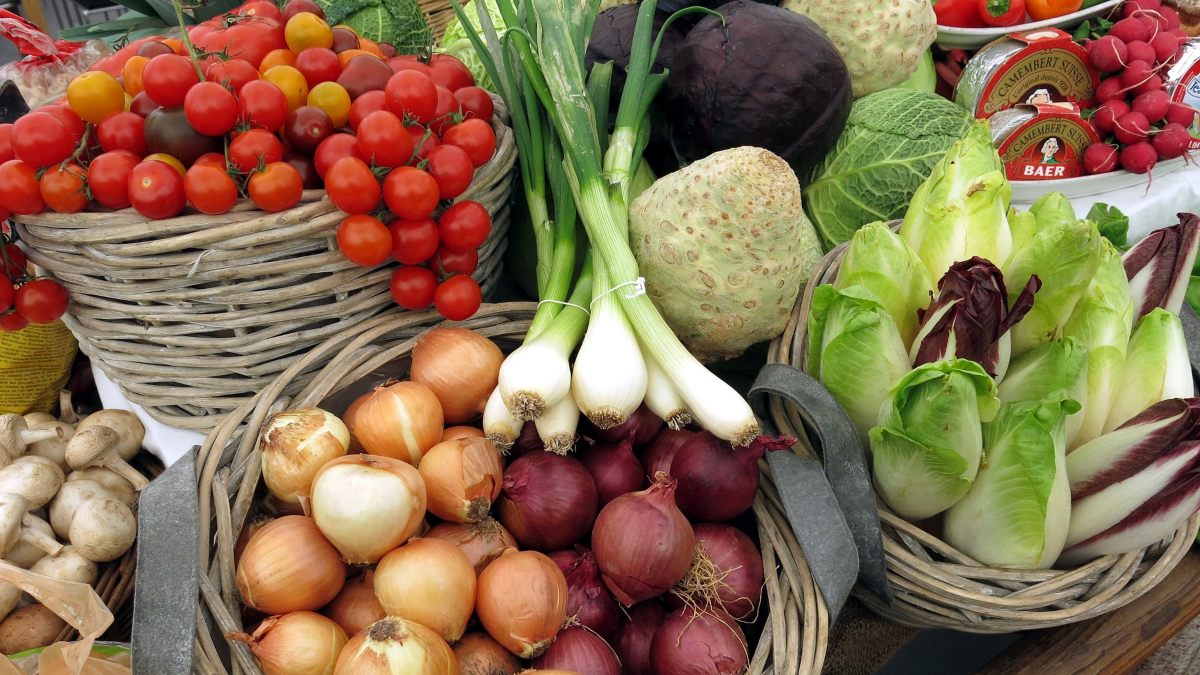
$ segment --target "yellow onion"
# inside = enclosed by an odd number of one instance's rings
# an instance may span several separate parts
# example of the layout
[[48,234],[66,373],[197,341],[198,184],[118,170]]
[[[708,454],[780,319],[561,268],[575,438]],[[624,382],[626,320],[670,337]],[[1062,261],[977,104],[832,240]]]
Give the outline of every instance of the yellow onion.
[[424,483],[416,468],[399,460],[372,455],[347,455],[326,463],[313,480],[310,499],[312,516],[321,532],[350,564],[369,564],[378,561],[384,554],[402,544],[414,535],[422,525],[426,509],[426,493]]
[[414,382],[399,382],[377,388],[368,394],[353,410],[351,427],[355,437],[367,453],[401,460],[416,465],[427,450],[440,441],[443,429],[443,413],[437,397],[424,385]]
[[447,423],[456,424],[468,421],[482,414],[488,398],[497,385],[500,367],[504,357],[498,346],[487,338],[473,331],[459,328],[436,328],[420,338],[412,352],[411,379],[428,387],[441,403]]
[[245,605],[268,614],[282,614],[303,610],[316,610],[327,604],[340,592],[345,580],[345,568],[336,549],[321,533],[313,521],[303,516],[290,515],[278,518],[265,525],[252,536],[243,551],[236,569],[236,585]]
[[500,453],[491,442],[483,438],[467,438],[441,442],[428,450],[418,467],[427,489],[427,507],[430,512],[442,519],[459,523],[476,522],[487,516],[495,499],[500,495],[504,471]]
[[457,659],[460,675],[512,675],[522,670],[521,662],[501,645],[485,633],[474,632],[465,634],[454,646],[453,650]]
[[465,438],[485,437],[483,431],[475,427],[467,426],[452,426],[444,429],[441,438],[441,442]]
[[475,572],[464,554],[452,544],[441,539],[415,539],[385,555],[377,566],[374,579],[374,589],[380,603],[389,616],[396,616],[416,622],[435,631],[448,642],[454,642],[462,637],[474,608],[476,587]]
[[497,521],[490,517],[486,517],[478,522],[465,524],[455,523],[440,523],[431,528],[425,537],[443,539],[453,544],[461,550],[472,565],[477,575],[506,550],[518,548],[517,543],[510,533]]
[[271,417],[258,439],[264,481],[272,495],[282,501],[293,504],[299,503],[299,495],[307,493],[315,474],[326,462],[346,454],[349,447],[349,430],[339,418],[319,408],[302,408],[279,413]]
[[444,640],[431,630],[417,623],[397,617],[388,617],[373,624],[350,639],[342,651],[334,670],[335,675],[459,675],[454,654]]
[[308,611],[298,611],[265,619],[251,635],[235,634],[234,639],[247,642],[264,675],[330,675],[348,638],[344,630],[335,622],[319,614]]
[[322,613],[342,627],[348,635],[354,635],[373,623],[387,616],[376,596],[371,579],[372,571],[366,570],[362,576],[347,581],[338,596],[322,610]]
[[358,440],[355,430],[357,412],[361,407],[371,396],[373,392],[367,392],[357,398],[346,408],[341,417],[343,421],[346,425],[350,434],[349,451],[356,454],[365,452],[361,444]]
[[547,649],[565,622],[568,592],[564,575],[555,563],[546,555],[532,551],[512,552],[504,554],[489,565],[479,576],[476,601],[476,611],[486,631],[504,647],[521,658],[535,658]]

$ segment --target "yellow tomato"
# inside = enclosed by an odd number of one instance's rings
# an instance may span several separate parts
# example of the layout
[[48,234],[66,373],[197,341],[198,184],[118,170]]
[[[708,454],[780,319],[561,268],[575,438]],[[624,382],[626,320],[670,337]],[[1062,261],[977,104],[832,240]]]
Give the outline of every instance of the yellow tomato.
[[330,48],[333,43],[332,30],[326,22],[316,15],[308,12],[300,12],[289,19],[285,26],[284,34],[286,42],[289,48],[298,53],[305,49],[317,47]]
[[99,123],[110,114],[124,110],[124,90],[114,77],[104,72],[94,71],[84,73],[74,78],[67,87],[67,98],[70,108],[86,122]]
[[129,111],[131,108],[133,100],[133,96],[131,96],[128,92],[124,92],[124,111]]
[[347,124],[351,103],[351,99],[346,89],[341,85],[335,82],[328,81],[317,84],[309,93],[307,99],[308,105],[319,108],[329,116],[334,128],[339,128]]
[[272,83],[283,92],[288,103],[288,111],[290,112],[305,104],[309,91],[306,80],[301,72],[293,66],[279,65],[269,69],[262,75],[262,79]]
[[153,153],[145,157],[144,161],[154,160],[162,162],[172,167],[182,176],[186,175],[186,170],[182,162],[175,157],[165,153]]
[[142,79],[142,75],[145,67],[149,60],[146,56],[133,55],[124,65],[122,71],[122,77],[124,89],[130,96],[135,96],[144,90],[144,85]]
[[264,73],[271,68],[279,65],[294,66],[296,62],[296,53],[286,48],[270,50],[263,58],[259,67],[260,75]]

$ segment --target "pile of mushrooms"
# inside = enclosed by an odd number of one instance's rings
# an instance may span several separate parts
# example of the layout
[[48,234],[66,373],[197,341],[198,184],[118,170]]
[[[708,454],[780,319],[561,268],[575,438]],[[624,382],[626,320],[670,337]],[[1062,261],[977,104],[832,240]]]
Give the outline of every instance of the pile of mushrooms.
[[[102,410],[80,419],[64,392],[59,419],[44,413],[0,415],[0,556],[5,562],[57,579],[94,584],[99,577],[99,564],[120,558],[133,546],[137,530],[136,510],[138,493],[149,481],[128,463],[140,450],[145,431],[135,414],[122,410]],[[13,585],[0,582],[0,653],[9,654],[52,643],[66,624]]]

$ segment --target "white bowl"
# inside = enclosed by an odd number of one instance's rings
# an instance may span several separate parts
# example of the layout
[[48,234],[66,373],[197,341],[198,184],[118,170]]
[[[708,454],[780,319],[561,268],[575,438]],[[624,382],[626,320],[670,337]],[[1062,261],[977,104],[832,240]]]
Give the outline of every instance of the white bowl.
[[1086,19],[1105,14],[1120,4],[1123,0],[1107,0],[1092,7],[1051,19],[1005,27],[969,28],[958,28],[939,25],[936,43],[943,48],[952,49],[976,49],[996,39],[1014,32],[1021,32],[1049,27],[1066,29],[1076,27]]
[[1188,161],[1196,161],[1185,156],[1158,163],[1149,174],[1137,174],[1122,170],[1099,174],[1062,179],[1037,181],[1011,181],[1013,202],[1031,203],[1044,194],[1051,192],[1060,192],[1069,198],[1085,197],[1141,185],[1149,186],[1152,176],[1156,179],[1176,172],[1187,166]]

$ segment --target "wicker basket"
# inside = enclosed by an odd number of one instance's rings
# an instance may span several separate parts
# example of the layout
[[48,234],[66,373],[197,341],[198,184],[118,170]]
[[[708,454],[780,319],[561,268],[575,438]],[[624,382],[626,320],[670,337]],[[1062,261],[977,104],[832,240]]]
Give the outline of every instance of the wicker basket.
[[[1002,633],[1059,626],[1092,618],[1128,604],[1161,581],[1187,553],[1200,528],[1200,514],[1194,515],[1167,541],[1135,552],[1101,557],[1075,569],[1019,570],[986,567],[878,503],[889,582],[896,601],[889,607],[872,594],[856,588],[856,596],[882,617],[916,627],[941,627],[976,633]],[[817,286],[833,282],[846,247],[845,243],[827,254],[818,264],[783,334],[771,344],[768,361],[802,368],[806,360],[807,340],[806,330],[811,298]],[[782,433],[803,437],[805,426],[798,408],[775,398],[770,403],[771,419]]]
[[436,39],[440,39],[446,27],[455,17],[455,12],[449,0],[420,0],[419,4]]
[[[254,500],[265,493],[260,486],[260,461],[255,440],[269,415],[285,408],[319,405],[339,414],[354,398],[389,377],[403,376],[415,338],[438,323],[439,317],[428,312],[376,318],[362,323],[344,340],[330,340],[293,365],[253,399],[228,416],[208,436],[198,456],[201,541],[201,595],[202,608],[196,668],[208,674],[225,671],[212,631],[214,627],[219,635],[242,630],[239,598],[234,583],[233,549],[237,536],[253,507]],[[815,675],[821,672],[830,627],[824,603],[814,585],[798,545],[788,525],[768,472],[754,506],[766,574],[766,594],[770,609],[767,623],[753,652],[749,674]],[[517,347],[537,306],[532,303],[485,305],[474,318],[460,324],[496,340],[505,350]],[[243,673],[261,673],[244,643],[231,641],[228,650]],[[328,363],[295,397],[286,395],[293,377],[305,370],[307,363]]]
[[[52,213],[20,217],[15,226],[34,263],[65,285],[73,301],[64,321],[78,339],[80,347],[121,389],[125,396],[168,425],[208,432],[224,414],[238,407],[311,348],[384,311],[398,311],[389,294],[390,267],[358,268],[337,251],[335,233],[343,215],[320,190],[306,191],[300,205],[282,213],[266,214],[244,201],[222,216],[187,214],[168,220],[149,221],[130,210],[65,215]],[[479,169],[469,190],[459,198],[480,201],[493,216],[492,232],[480,251],[476,274],[486,296],[498,279],[510,216],[509,203],[516,149],[500,108],[496,116],[497,152],[491,161]],[[292,380],[288,393],[298,392],[321,363],[310,362],[310,369]]]

